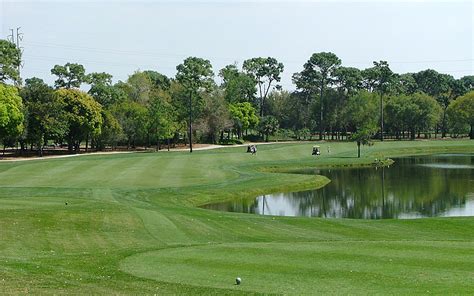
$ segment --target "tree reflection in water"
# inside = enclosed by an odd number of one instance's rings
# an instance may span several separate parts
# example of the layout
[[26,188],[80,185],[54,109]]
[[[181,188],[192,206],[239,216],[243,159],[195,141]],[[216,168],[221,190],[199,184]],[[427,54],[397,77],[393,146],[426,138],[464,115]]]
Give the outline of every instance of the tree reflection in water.
[[226,211],[286,216],[311,216],[315,217],[369,219],[404,218],[462,215],[474,215],[474,155],[465,155],[438,155],[419,157],[398,158],[392,167],[382,168],[369,168],[320,170],[317,173],[328,177],[332,181],[326,186],[318,190],[261,196],[254,199],[240,200],[204,206],[211,209]]

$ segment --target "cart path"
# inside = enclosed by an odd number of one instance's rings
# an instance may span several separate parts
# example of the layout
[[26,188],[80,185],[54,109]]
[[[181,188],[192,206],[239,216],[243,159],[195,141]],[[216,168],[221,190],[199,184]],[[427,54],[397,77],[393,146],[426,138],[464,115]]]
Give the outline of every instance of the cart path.
[[[75,157],[93,155],[123,154],[130,153],[143,153],[147,151],[111,151],[109,152],[95,152],[76,154],[61,155],[37,157],[10,157],[0,158],[0,162],[15,162],[26,161],[41,160],[63,158]],[[193,151],[198,151],[218,149],[222,148],[237,147],[246,147],[249,145],[260,145],[279,144],[283,144],[306,143],[303,141],[282,141],[280,142],[255,142],[242,144],[230,145],[224,145],[206,144],[193,148]],[[181,147],[179,148],[174,148],[170,149],[170,152],[188,152],[190,147]],[[162,149],[161,152],[168,152],[167,149]]]

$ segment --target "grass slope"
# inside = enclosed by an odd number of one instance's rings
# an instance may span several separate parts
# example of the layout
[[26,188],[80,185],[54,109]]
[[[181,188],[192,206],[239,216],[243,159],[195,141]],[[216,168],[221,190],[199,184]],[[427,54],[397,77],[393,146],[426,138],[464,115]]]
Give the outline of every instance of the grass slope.
[[[261,193],[316,188],[329,182],[326,178],[309,175],[284,173],[289,170],[315,167],[371,164],[376,158],[444,152],[474,152],[474,141],[419,141],[413,142],[386,142],[364,149],[362,159],[354,158],[356,148],[354,143],[331,143],[331,154],[311,158],[311,144],[287,144],[261,145],[256,156],[247,155],[244,148],[228,148],[209,151],[197,151],[192,154],[175,152],[102,155],[20,162],[0,162],[0,294],[40,293],[45,294],[246,294],[257,293],[308,294],[386,294],[438,293],[473,294],[474,236],[474,218],[432,218],[428,219],[368,221],[361,220],[273,217],[209,211],[195,207],[204,203],[238,197],[251,197]],[[242,276],[243,284],[235,287],[232,280],[237,276]],[[322,152],[326,151],[326,144],[322,143]]]

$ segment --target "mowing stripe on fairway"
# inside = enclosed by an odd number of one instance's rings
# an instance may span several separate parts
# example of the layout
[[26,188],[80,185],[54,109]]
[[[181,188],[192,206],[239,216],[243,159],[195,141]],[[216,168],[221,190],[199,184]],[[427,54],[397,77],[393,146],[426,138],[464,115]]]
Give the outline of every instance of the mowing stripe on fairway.
[[[175,294],[244,294],[261,293],[312,294],[407,294],[436,293],[473,294],[473,267],[474,218],[435,218],[412,220],[377,220],[324,219],[297,217],[275,217],[212,211],[195,207],[206,203],[237,198],[248,200],[264,193],[312,189],[327,183],[328,179],[311,175],[316,167],[334,166],[369,165],[376,159],[405,155],[439,153],[473,153],[474,141],[445,141],[385,142],[362,148],[362,158],[356,158],[357,146],[353,143],[330,143],[331,154],[324,153],[326,143],[321,143],[323,155],[316,157],[310,155],[313,143],[260,145],[256,156],[245,153],[245,147],[230,148],[189,153],[172,152],[96,155],[26,162],[0,162],[0,294]],[[242,278],[242,286],[233,286],[237,276]],[[305,169],[309,174],[287,173]]]

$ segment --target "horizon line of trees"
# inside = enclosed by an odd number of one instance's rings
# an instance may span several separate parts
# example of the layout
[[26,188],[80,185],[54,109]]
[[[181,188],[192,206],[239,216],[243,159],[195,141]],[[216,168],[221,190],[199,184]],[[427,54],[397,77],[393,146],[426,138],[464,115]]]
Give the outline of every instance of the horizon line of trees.
[[[374,62],[374,66],[363,70],[342,66],[342,62],[334,53],[326,52],[314,53],[303,66],[303,70],[292,75],[296,90],[291,92],[282,89],[278,84],[285,66],[272,57],[259,57],[246,60],[240,68],[235,64],[225,66],[218,74],[223,82],[218,86],[214,80],[214,73],[210,61],[196,57],[186,58],[177,68],[176,76],[171,78],[152,70],[136,71],[125,81],[112,82],[112,75],[104,72],[87,73],[83,65],[72,63],[54,66],[50,72],[57,77],[52,87],[38,77],[26,78],[24,86],[19,76],[21,53],[15,44],[0,39],[0,141],[5,146],[20,146],[21,151],[35,148],[41,157],[45,145],[52,143],[66,143],[70,152],[79,152],[80,146],[85,143],[85,147],[100,150],[125,145],[129,148],[139,146],[160,148],[164,144],[183,142],[189,144],[191,153],[193,142],[211,143],[239,141],[244,138],[265,139],[278,132],[282,135],[290,135],[298,139],[323,139],[356,141],[359,148],[377,138],[382,141],[386,138],[403,139],[427,138],[450,135],[456,137],[468,135],[474,140],[474,76],[465,76],[460,79],[429,69],[413,73],[398,74],[393,72],[386,61]],[[85,83],[90,86],[87,92],[80,89]]]

